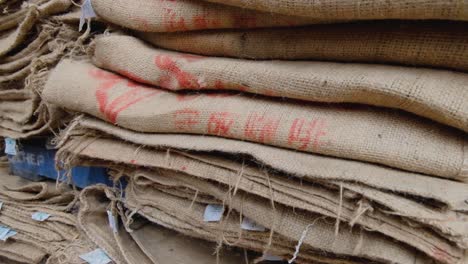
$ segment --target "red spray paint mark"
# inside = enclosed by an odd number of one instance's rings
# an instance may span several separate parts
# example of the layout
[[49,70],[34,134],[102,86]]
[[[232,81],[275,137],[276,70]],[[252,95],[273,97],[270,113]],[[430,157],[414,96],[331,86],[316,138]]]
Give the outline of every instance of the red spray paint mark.
[[177,130],[189,131],[193,130],[193,127],[199,123],[199,111],[197,110],[186,108],[187,109],[177,110],[174,114],[174,124]]
[[[182,88],[189,89],[199,89],[200,87],[199,83],[197,78],[191,74],[182,70],[177,66],[175,61],[171,57],[167,55],[159,55],[155,57],[155,63],[158,68],[166,73],[166,75],[163,75],[158,81],[159,85],[164,88],[173,90]],[[177,82],[174,86],[173,80]]]
[[269,117],[264,114],[251,113],[249,116],[244,128],[244,136],[251,141],[265,143],[271,142],[274,138],[279,125],[279,120],[274,118]]
[[234,119],[232,114],[228,112],[218,112],[211,114],[210,118],[209,118],[207,130],[209,134],[221,136],[229,136],[229,133],[231,128],[234,123]]
[[187,31],[188,29],[185,23],[185,19],[182,17],[178,17],[176,13],[173,9],[169,8],[163,8],[165,12],[163,20],[165,24],[166,31],[172,32],[175,31]]
[[316,119],[310,121],[303,119],[296,118],[293,122],[292,126],[290,128],[288,139],[288,144],[300,150],[304,150],[308,148],[312,140],[314,149],[317,149],[320,145],[320,137],[326,135],[326,133],[323,129],[325,128],[325,121]]
[[202,15],[197,15],[192,18],[192,19],[194,26],[195,29],[200,29],[198,30],[205,29],[209,29],[218,28],[221,26],[221,22],[218,18],[210,17],[210,14],[207,13]]
[[[161,92],[161,91],[143,86],[117,75],[98,69],[89,70],[89,75],[101,82],[97,88],[95,94],[99,107],[100,112],[111,122],[115,123],[118,115],[122,111],[146,98],[151,97]],[[123,82],[127,82],[126,85],[127,90],[109,102],[109,93],[117,84]]]

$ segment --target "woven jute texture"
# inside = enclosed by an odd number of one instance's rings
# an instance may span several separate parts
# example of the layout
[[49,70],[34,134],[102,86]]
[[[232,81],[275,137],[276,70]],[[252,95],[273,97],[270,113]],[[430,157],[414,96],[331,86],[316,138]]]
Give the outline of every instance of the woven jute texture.
[[[352,225],[359,224],[370,230],[374,230],[413,246],[430,255],[438,255],[442,252],[460,259],[464,252],[444,239],[439,238],[440,233],[447,239],[458,243],[462,247],[468,247],[467,242],[466,223],[467,216],[457,216],[452,212],[444,212],[432,211],[429,206],[425,207],[420,205],[418,210],[425,212],[427,219],[422,218],[418,219],[420,223],[428,223],[436,232],[396,219],[390,214],[397,214],[403,216],[405,211],[411,208],[402,208],[387,215],[387,207],[382,208],[377,204],[368,204],[371,214],[359,213],[365,201],[361,199],[356,206],[352,200],[356,200],[356,195],[349,193],[344,197],[353,197],[340,200],[337,190],[332,191],[322,185],[317,186],[317,182],[312,183],[296,181],[289,179],[283,175],[277,175],[246,166],[242,166],[233,162],[211,156],[187,155],[171,152],[152,150],[126,144],[117,140],[91,138],[87,141],[71,142],[60,151],[71,151],[70,157],[74,158],[78,155],[86,157],[92,160],[108,160],[106,167],[112,167],[112,163],[126,163],[130,166],[135,165],[160,169],[169,169],[179,173],[169,172],[163,173],[159,169],[156,173],[137,171],[131,175],[136,184],[147,185],[154,181],[160,184],[167,184],[167,177],[182,186],[201,191],[205,185],[204,181],[213,181],[226,186],[233,186],[237,189],[297,209],[301,209],[331,217],[338,217],[344,222],[348,222]],[[405,206],[405,203],[393,203],[388,207]],[[362,192],[364,199],[373,198],[366,196],[367,192]],[[60,160],[68,161],[63,155],[59,155]],[[382,194],[391,197],[395,194]],[[232,167],[239,170],[232,170],[227,167]],[[426,221],[432,217],[434,221]],[[451,222],[448,218],[456,218]],[[456,225],[445,224],[452,222]],[[110,154],[112,151],[118,155]],[[161,173],[164,177],[158,177]],[[313,201],[309,200],[314,197]]]
[[385,63],[447,68],[464,71],[468,71],[468,52],[465,47],[468,42],[468,38],[465,34],[467,23],[432,22],[390,22],[372,21],[374,22],[324,25],[318,25],[307,27],[246,30],[231,30],[161,33],[137,33],[138,36],[155,45],[163,48],[202,55],[256,59],[319,60],[352,62]]
[[10,24],[14,24],[10,21],[18,22],[16,29],[10,31],[12,32],[7,32],[8,36],[0,38],[0,58],[6,54],[10,51],[22,44],[36,23],[40,18],[45,18],[53,14],[63,12],[67,10],[70,6],[71,2],[67,0],[51,0],[41,5],[31,4],[23,9],[25,10],[20,12],[25,13],[25,17],[18,16],[22,19],[16,19],[10,18],[8,21],[8,26],[3,26],[8,28]]
[[[85,189],[80,194],[80,209],[78,215],[78,221],[81,228],[95,244],[106,252],[109,257],[117,264],[135,263],[148,264],[158,264],[151,261],[144,253],[123,227],[122,225],[119,225],[119,229],[116,234],[109,226],[107,211],[115,209],[115,204],[116,198],[110,189],[103,185],[96,185]],[[112,201],[114,201],[114,207],[110,206]],[[117,219],[120,219],[117,213]]]
[[[385,238],[374,232],[369,232],[362,230],[351,230],[344,225],[338,236],[334,235],[334,223],[318,220],[314,222],[319,216],[290,208],[277,204],[272,205],[268,199],[262,199],[245,193],[239,190],[237,195],[227,198],[227,189],[217,184],[213,184],[206,181],[202,181],[189,186],[200,195],[206,194],[212,196],[223,202],[228,209],[232,209],[262,225],[274,232],[279,234],[293,241],[297,240],[308,226],[313,223],[313,228],[309,228],[304,240],[304,245],[308,245],[317,250],[343,256],[352,256],[383,261],[390,258],[388,254],[392,254],[391,260],[395,263],[413,263],[418,256],[417,251]],[[173,178],[169,177],[163,180],[167,183],[160,187],[161,181],[154,185],[143,183],[145,184],[130,183],[126,190],[128,200],[133,199],[135,203],[155,205],[162,210],[176,207],[170,203],[178,203],[176,199],[163,199],[171,195],[171,189],[177,188],[186,189],[189,185],[179,183]],[[192,208],[179,205],[179,218],[185,218]],[[357,242],[362,238],[360,248],[356,249]],[[191,198],[181,198],[190,204]],[[187,210],[180,210],[180,208],[187,208]],[[163,171],[158,174],[163,176]]]
[[204,1],[190,0],[166,1],[141,0],[137,2],[132,2],[121,0],[93,0],[92,5],[95,12],[102,19],[109,22],[135,30],[149,32],[169,32],[211,29],[230,28],[247,28],[293,26],[313,24],[321,21],[314,18],[287,16],[274,14],[267,12],[259,12],[245,9],[210,3]]
[[[309,104],[219,92],[208,94],[182,94],[151,87],[142,86],[112,73],[104,71],[84,62],[64,61],[51,74],[42,95],[47,102],[73,111],[87,113],[123,127],[139,132],[156,133],[180,133],[210,135],[249,141],[306,152],[377,163],[397,168],[455,179],[463,180],[467,174],[468,157],[464,148],[468,146],[466,134],[402,112],[378,108],[359,106]],[[69,79],[73,76],[84,76],[70,85]]]
[[330,0],[320,1],[298,0],[212,0],[206,1],[271,12],[325,19],[338,19],[355,20],[378,19],[433,19],[456,20],[468,20],[468,3],[464,1],[448,0],[450,1],[426,0],[398,0],[389,2],[384,0],[361,1],[359,0]]
[[[468,131],[468,92],[464,84],[468,81],[468,74],[442,70],[381,65],[357,64],[310,61],[259,61],[213,57],[202,57],[154,48],[133,37],[127,36],[111,36],[99,38],[96,43],[93,59],[95,65],[121,74],[135,81],[162,87],[171,90],[233,90],[283,98],[290,98],[317,102],[336,103],[355,103],[397,108]],[[342,41],[346,49],[361,52],[351,47],[347,41]],[[361,36],[360,40],[369,44],[369,40],[359,34],[353,36]],[[463,43],[460,48],[466,51]],[[390,54],[395,58],[396,54]],[[386,52],[377,51],[381,54]]]
[[[442,204],[449,208],[459,211],[468,211],[468,207],[465,201],[468,196],[468,188],[467,184],[399,170],[392,169],[368,163],[335,158],[283,149],[261,144],[223,138],[199,135],[177,134],[157,134],[141,133],[121,128],[111,124],[92,118],[79,118],[62,135],[62,143],[68,139],[70,135],[93,135],[93,130],[99,131],[98,136],[105,134],[139,145],[153,147],[218,153],[222,152],[251,159],[274,169],[296,177],[314,180],[337,180],[362,184],[366,186],[402,194],[408,197],[414,197]],[[84,145],[74,152],[86,147]],[[113,152],[108,155],[117,153]]]

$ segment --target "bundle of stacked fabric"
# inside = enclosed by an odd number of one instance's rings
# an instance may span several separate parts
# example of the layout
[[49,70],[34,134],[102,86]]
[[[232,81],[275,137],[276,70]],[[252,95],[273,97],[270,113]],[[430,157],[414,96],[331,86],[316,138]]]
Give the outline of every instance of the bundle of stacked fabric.
[[58,18],[63,14],[70,11],[72,4],[70,0],[32,0],[30,1],[3,1],[0,6],[4,13],[0,19],[0,135],[4,137],[19,138],[25,138],[46,133],[58,123],[63,115],[55,108],[44,104],[39,96],[41,92],[49,71],[65,54],[72,53],[76,55],[84,51],[77,49],[83,41],[77,27],[65,24]]
[[[126,1],[94,0],[90,3],[100,19],[131,30],[97,37],[90,49],[90,60],[64,60],[51,73],[42,96],[49,104],[75,112],[79,115],[60,136],[58,161],[65,165],[98,165],[112,168],[116,181],[125,175],[129,182],[122,196],[110,194],[128,229],[135,214],[185,234],[222,244],[233,245],[301,263],[466,263],[468,243],[468,121],[467,58],[466,3],[429,1],[419,4],[414,1],[375,1],[367,5],[345,1],[217,1]],[[128,257],[108,252],[122,263],[131,262]],[[441,21],[408,21],[411,19],[437,19]],[[388,22],[382,19],[407,19]],[[208,217],[211,209],[216,219]]]

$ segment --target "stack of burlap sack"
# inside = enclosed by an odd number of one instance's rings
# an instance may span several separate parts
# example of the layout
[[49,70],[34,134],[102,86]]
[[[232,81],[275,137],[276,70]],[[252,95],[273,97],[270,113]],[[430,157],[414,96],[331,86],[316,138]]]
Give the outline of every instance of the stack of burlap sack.
[[76,192],[62,185],[57,187],[54,182],[41,182],[35,183],[29,182],[17,176],[8,175],[5,169],[0,169],[0,180],[0,230],[12,232],[11,236],[3,234],[0,243],[0,257],[6,260],[15,261],[15,263],[45,263],[50,264],[73,263],[80,263],[79,255],[89,252],[96,247],[78,227],[76,215],[69,211],[75,207],[78,197]]
[[71,10],[72,4],[70,0],[30,0],[26,1],[0,1],[0,9],[2,13],[0,17],[0,135],[4,137],[23,138],[46,133],[55,127],[62,117],[61,113],[54,107],[45,105],[41,99],[40,95],[49,71],[66,54],[72,54],[76,56],[85,52],[79,48],[86,37],[80,38],[82,33],[78,33],[78,27],[65,24],[61,17]]
[[[82,199],[97,192],[111,201],[113,211],[121,216],[124,228],[130,232],[133,218],[137,215],[184,234],[216,242],[219,250],[223,245],[232,245],[300,263],[467,263],[468,233],[468,133],[468,38],[467,34],[468,4],[463,1],[328,1],[272,0],[152,1],[92,0],[91,4],[99,19],[128,29],[97,37],[89,49],[90,60],[64,60],[51,72],[42,96],[50,105],[76,112],[78,116],[60,136],[58,161],[66,167],[76,165],[99,165],[111,168],[116,181],[125,176],[129,185],[118,191],[92,189],[82,193]],[[135,257],[123,255],[99,239],[99,232],[88,231],[98,237],[93,239],[118,263],[131,263]],[[218,219],[208,219],[213,208]]]

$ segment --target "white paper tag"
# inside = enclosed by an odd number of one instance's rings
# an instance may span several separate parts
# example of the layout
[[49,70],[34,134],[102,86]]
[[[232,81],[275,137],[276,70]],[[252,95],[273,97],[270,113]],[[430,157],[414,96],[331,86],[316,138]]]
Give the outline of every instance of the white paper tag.
[[0,202],[0,212],[2,210],[3,206],[3,202]]
[[32,214],[32,219],[37,221],[42,222],[46,220],[50,217],[50,214],[49,214],[42,212],[36,212]]
[[111,262],[112,261],[102,249],[98,248],[98,249],[82,255],[80,255],[80,258],[90,264],[107,264]]
[[242,222],[241,224],[241,228],[245,230],[254,231],[258,231],[262,232],[266,231],[266,228],[263,226],[254,222],[254,221],[246,217],[244,217]]
[[14,139],[9,138],[5,138],[4,140],[5,144],[5,154],[12,155],[17,155],[17,147],[16,140]]
[[222,217],[224,212],[224,208],[223,205],[211,204],[210,204],[206,206],[204,213],[204,221],[207,222],[218,222],[220,221]]
[[17,232],[9,228],[4,226],[0,226],[0,240],[5,242],[6,241],[11,237],[17,234]]
[[264,254],[262,258],[264,259],[262,260],[273,261],[282,261],[283,259],[283,258],[278,256],[272,255],[268,254],[270,253],[265,253],[267,254]]
[[111,210],[107,210],[109,225],[114,233],[117,233],[118,231],[118,220],[117,215],[114,215]]
[[96,14],[92,7],[91,0],[85,0],[82,5],[81,8],[81,13],[79,25],[79,31],[81,31],[85,22],[86,19],[92,18],[96,17]]

